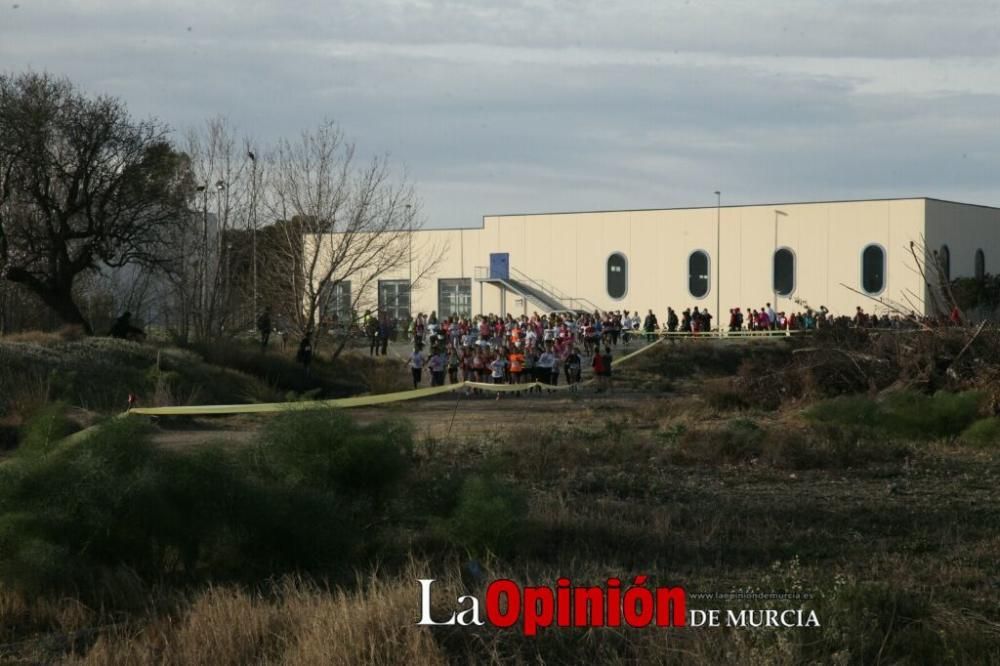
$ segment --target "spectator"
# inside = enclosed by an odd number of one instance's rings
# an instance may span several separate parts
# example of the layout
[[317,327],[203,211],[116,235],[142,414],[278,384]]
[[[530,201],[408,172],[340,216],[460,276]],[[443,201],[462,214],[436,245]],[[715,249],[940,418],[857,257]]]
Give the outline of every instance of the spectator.
[[555,363],[555,356],[550,349],[546,349],[539,356],[536,367],[537,381],[543,384],[552,384],[552,374]]
[[425,360],[419,342],[414,348],[408,359],[408,365],[411,369],[413,385],[414,389],[418,388],[421,381],[422,370]]
[[650,308],[643,323],[643,329],[646,335],[647,341],[652,341],[658,326],[657,317]]
[[565,369],[567,384],[575,384],[581,382],[581,371],[582,361],[578,349],[574,346],[567,356],[566,360]]
[[266,350],[272,330],[271,311],[270,306],[267,306],[257,319],[256,323],[261,342],[261,349],[262,351]]
[[447,358],[442,350],[438,349],[431,354],[427,361],[428,368],[431,374],[431,385],[435,387],[444,385],[445,371],[447,363]]
[[605,388],[610,393],[612,389],[612,375],[613,357],[610,347],[605,347],[605,352],[601,358],[603,370],[603,380]]
[[126,311],[121,316],[116,319],[109,332],[110,336],[118,339],[141,340],[145,338],[145,334],[143,330],[135,326],[131,322],[131,311]]
[[594,354],[591,363],[595,379],[598,385],[597,392],[601,392],[603,389],[605,372],[604,363],[604,359],[599,348],[594,350]]
[[668,332],[673,333],[677,331],[679,325],[679,321],[678,317],[676,313],[672,308],[668,307],[667,320],[667,326]]
[[313,349],[311,337],[311,331],[307,330],[299,345],[296,356],[296,360],[303,365],[305,375],[309,377],[311,364],[313,353]]
[[379,353],[384,356],[387,355],[387,350],[391,332],[391,327],[387,314],[382,314],[379,321],[377,333],[377,336],[379,344]]

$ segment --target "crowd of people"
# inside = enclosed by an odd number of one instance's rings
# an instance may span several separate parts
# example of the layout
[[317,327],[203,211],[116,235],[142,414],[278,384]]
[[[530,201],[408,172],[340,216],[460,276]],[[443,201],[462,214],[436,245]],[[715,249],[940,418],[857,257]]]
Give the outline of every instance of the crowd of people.
[[[648,343],[662,335],[707,333],[719,328],[708,309],[695,306],[678,313],[669,306],[662,322],[650,308],[644,316],[638,311],[579,312],[567,311],[552,314],[455,316],[439,317],[434,312],[401,321],[369,311],[354,319],[360,326],[357,333],[365,337],[370,355],[388,355],[389,343],[401,338],[412,343],[412,351],[406,359],[412,373],[414,389],[420,386],[426,368],[432,387],[465,381],[511,384],[534,383],[557,385],[561,376],[567,384],[580,383],[584,366],[592,368],[599,390],[610,390],[613,349],[639,339]],[[760,308],[730,308],[726,328],[730,333],[810,330],[830,326],[895,329],[916,327],[924,323],[915,316],[867,314],[859,305],[853,317],[834,317],[824,305],[817,310],[807,307],[789,314],[766,303]],[[263,349],[267,346],[271,328],[271,316],[268,308],[257,321]],[[307,370],[312,356],[312,339],[308,333],[300,344],[297,357]]]
[[[539,383],[557,385],[561,376],[570,384],[579,383],[585,364],[592,369],[600,391],[611,389],[612,350],[620,345],[627,346],[634,340],[652,341],[664,333],[696,333],[711,331],[713,318],[707,309],[689,308],[678,314],[669,306],[662,326],[652,310],[643,315],[636,311],[538,314],[515,316],[480,315],[475,317],[437,317],[433,311],[428,317],[422,313],[399,327],[414,346],[406,362],[411,370],[414,388],[420,387],[425,367],[433,387],[466,381],[506,384]],[[751,332],[805,330],[837,325],[893,328],[916,326],[915,319],[865,313],[859,306],[853,318],[833,317],[825,306],[787,314],[766,303],[762,308],[730,309],[728,327],[729,332]],[[364,319],[371,354],[385,354],[390,337],[398,335],[396,325],[385,317],[377,318],[369,312]]]
[[407,360],[415,389],[421,385],[424,369],[429,371],[431,387],[462,381],[516,385],[537,383],[557,387],[562,377],[568,385],[580,384],[585,363],[592,369],[600,391],[611,390],[612,345],[617,345],[622,336],[622,328],[602,329],[599,318],[550,315],[538,315],[515,317],[480,316],[475,318],[451,317],[438,319],[434,312],[428,317],[419,314],[408,331],[415,345]]

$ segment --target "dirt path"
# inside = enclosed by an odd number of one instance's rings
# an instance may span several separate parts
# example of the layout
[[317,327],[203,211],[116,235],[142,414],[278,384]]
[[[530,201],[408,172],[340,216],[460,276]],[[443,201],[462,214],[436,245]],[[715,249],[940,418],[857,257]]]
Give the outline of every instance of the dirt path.
[[[613,416],[647,398],[644,394],[621,391],[610,396],[588,389],[576,394],[537,394],[517,396],[509,394],[497,401],[492,395],[479,396],[459,394],[380,406],[350,409],[349,414],[363,423],[369,423],[385,418],[404,418],[412,422],[419,436],[440,438],[477,433],[486,434],[510,426],[543,428],[575,421],[590,421],[596,416]],[[162,417],[156,420],[155,443],[169,448],[182,449],[207,443],[217,443],[226,446],[238,446],[248,444],[271,415],[181,418]]]

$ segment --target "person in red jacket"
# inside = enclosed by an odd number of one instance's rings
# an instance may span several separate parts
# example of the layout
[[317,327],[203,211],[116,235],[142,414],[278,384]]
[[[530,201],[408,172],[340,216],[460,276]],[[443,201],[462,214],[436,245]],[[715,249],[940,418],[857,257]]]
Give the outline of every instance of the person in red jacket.
[[603,390],[605,371],[604,364],[604,360],[599,346],[595,346],[594,353],[592,360],[592,367],[595,379],[598,385],[597,392],[601,392]]

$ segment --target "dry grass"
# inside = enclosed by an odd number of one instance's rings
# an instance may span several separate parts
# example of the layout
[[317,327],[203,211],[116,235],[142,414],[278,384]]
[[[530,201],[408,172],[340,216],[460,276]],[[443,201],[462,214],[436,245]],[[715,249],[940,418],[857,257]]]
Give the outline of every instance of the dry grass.
[[409,374],[404,372],[403,364],[400,360],[390,357],[360,358],[356,355],[343,355],[344,360],[355,359],[357,371],[361,376],[368,392],[372,394],[382,394],[400,391],[410,388],[408,381]]
[[[670,396],[621,391],[612,396],[507,400],[454,399],[399,405],[392,413],[413,416],[418,431],[430,433],[411,470],[405,499],[392,508],[398,523],[387,526],[384,547],[362,565],[370,573],[335,584],[291,577],[251,588],[225,585],[148,594],[146,606],[122,616],[64,601],[0,599],[0,622],[11,641],[28,635],[33,642],[1,655],[39,663],[68,659],[81,664],[526,664],[603,663],[611,664],[1000,663],[1000,619],[996,604],[996,564],[1000,546],[994,527],[1000,520],[1000,453],[944,440],[890,446],[840,424],[822,428],[804,418],[798,407],[765,412],[742,405],[725,382],[689,378],[679,360]],[[515,629],[418,627],[419,578],[438,578],[434,599],[437,615],[451,612],[456,597],[467,592],[458,572],[467,552],[447,543],[434,527],[449,514],[435,512],[463,476],[487,471],[523,491],[530,503],[522,518],[528,529],[509,556],[482,558],[487,580],[505,577],[545,585],[566,574],[582,584],[644,572],[697,593],[750,587],[777,592],[796,586],[813,594],[823,626],[820,630],[548,630],[529,640]],[[728,371],[732,358],[706,352],[700,362]],[[62,632],[82,636],[71,645],[51,639]],[[384,419],[386,410],[359,411],[368,420]]]
[[41,345],[49,345],[61,342],[82,340],[86,336],[81,326],[65,326],[55,331],[39,331],[37,330],[14,333],[3,336],[3,341],[13,343],[23,343]]
[[[219,666],[239,666],[252,663],[265,664],[339,665],[446,664],[445,654],[427,629],[416,626],[414,598],[418,570],[426,571],[430,565],[421,562],[399,578],[387,579],[374,576],[359,581],[354,590],[327,589],[300,579],[285,579],[267,596],[231,587],[214,587],[196,596],[178,615],[160,617],[138,629],[120,628],[102,635],[74,664],[163,664]],[[441,585],[456,591],[456,579]]]
[[[489,627],[461,629],[447,628],[417,627],[418,599],[417,579],[435,570],[434,562],[412,562],[401,575],[365,578],[352,590],[326,589],[299,579],[285,579],[267,597],[230,587],[215,587],[196,595],[179,613],[160,616],[141,626],[125,625],[103,631],[83,652],[65,663],[82,664],[239,666],[243,664],[273,664],[353,666],[358,664],[393,665],[581,663],[631,664],[642,663],[694,663],[797,664],[795,645],[756,638],[749,632],[721,630],[712,636],[696,632],[628,629],[545,631],[531,640],[520,635],[518,629],[498,630]],[[434,590],[434,614],[439,617],[453,611],[449,601],[466,592],[454,568],[439,575]],[[540,584],[551,584],[560,574],[555,570],[543,570],[528,579],[512,570],[500,570],[495,576],[519,578]],[[596,580],[619,573],[612,568],[581,570],[581,577]]]

